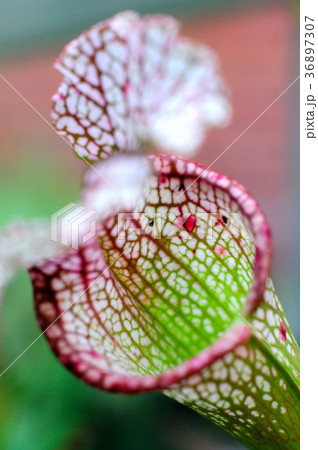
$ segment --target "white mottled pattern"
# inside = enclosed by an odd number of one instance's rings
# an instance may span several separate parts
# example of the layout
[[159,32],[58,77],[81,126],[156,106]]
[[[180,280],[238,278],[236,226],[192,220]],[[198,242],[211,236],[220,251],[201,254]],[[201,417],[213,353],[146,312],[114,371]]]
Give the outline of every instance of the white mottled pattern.
[[59,133],[65,135],[79,155],[92,161],[107,158],[115,152],[140,152],[149,148],[159,148],[169,152],[188,154],[193,153],[203,140],[205,131],[208,127],[224,125],[228,122],[230,115],[230,107],[225,88],[220,75],[217,57],[212,50],[178,36],[179,25],[172,17],[159,15],[140,17],[135,13],[130,11],[119,14],[108,20],[101,22],[85,32],[66,46],[56,63],[56,67],[64,75],[64,80],[53,100],[52,115],[53,123]]

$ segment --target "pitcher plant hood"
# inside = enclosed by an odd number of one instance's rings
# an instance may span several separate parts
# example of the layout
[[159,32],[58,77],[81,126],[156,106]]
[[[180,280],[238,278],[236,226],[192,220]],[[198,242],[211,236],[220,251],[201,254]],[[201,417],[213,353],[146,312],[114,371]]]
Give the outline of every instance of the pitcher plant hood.
[[202,141],[206,130],[211,126],[222,126],[228,123],[231,110],[226,89],[220,74],[218,59],[213,50],[179,35],[179,23],[171,16],[151,15],[140,17],[136,12],[126,11],[94,26],[67,45],[54,66],[64,75],[64,80],[53,98],[52,111],[53,124],[58,132],[67,138],[79,156],[91,161],[107,158],[117,152],[142,152],[149,149],[158,148],[164,151],[186,155],[192,155]]

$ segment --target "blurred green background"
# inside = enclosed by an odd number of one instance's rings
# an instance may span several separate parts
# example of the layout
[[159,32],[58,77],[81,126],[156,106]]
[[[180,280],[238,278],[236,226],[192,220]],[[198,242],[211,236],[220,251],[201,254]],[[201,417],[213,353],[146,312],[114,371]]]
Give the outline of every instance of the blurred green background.
[[[124,9],[135,9],[143,13],[150,12],[172,13],[183,21],[185,33],[208,44],[218,52],[226,82],[231,92],[234,111],[233,121],[228,129],[211,131],[196,160],[208,166],[298,75],[298,32],[295,2],[279,1],[164,0],[158,1],[137,0],[133,1],[120,0],[116,2],[73,0],[0,0],[0,72],[48,121],[50,99],[61,79],[51,66],[64,44],[87,27]],[[125,396],[101,392],[83,384],[64,369],[50,352],[44,339],[40,338],[0,379],[0,448],[13,450],[30,449],[185,450],[240,449],[241,445],[195,413],[160,394]],[[213,169],[227,174],[244,184],[259,201],[267,214],[273,230],[274,252],[272,276],[281,301],[297,338],[299,334],[298,235],[298,95],[297,83],[274,105],[218,160]],[[84,163],[75,158],[71,150],[50,128],[4,81],[0,79],[0,226],[14,218],[48,217],[69,202],[77,202]],[[0,371],[4,370],[40,333],[34,314],[30,282],[26,273],[21,273],[7,290],[1,313],[0,352]]]

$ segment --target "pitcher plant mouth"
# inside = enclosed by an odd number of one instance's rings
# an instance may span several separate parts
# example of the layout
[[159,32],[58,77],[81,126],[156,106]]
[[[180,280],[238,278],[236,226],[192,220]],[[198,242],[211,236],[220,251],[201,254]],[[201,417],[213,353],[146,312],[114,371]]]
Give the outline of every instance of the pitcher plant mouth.
[[[249,319],[262,301],[270,266],[271,252],[271,238],[268,224],[264,215],[258,204],[242,186],[229,178],[181,157],[161,155],[148,157],[153,167],[153,172],[149,179],[149,185],[162,192],[166,189],[165,185],[178,186],[177,195],[192,195],[200,187],[224,197],[220,200],[215,197],[214,208],[209,209],[219,216],[229,216],[233,211],[241,215],[253,238],[252,244],[254,257],[250,286],[240,311],[235,306],[233,319],[209,347],[202,345],[198,352],[170,366],[160,373],[145,371],[141,374],[136,366],[138,359],[133,362],[133,370],[122,367],[113,354],[106,365],[102,361],[104,355],[108,360],[110,356],[107,352],[100,353],[100,347],[90,344],[91,336],[79,332],[75,340],[76,331],[71,323],[79,314],[76,309],[83,308],[86,301],[86,322],[93,316],[103,327],[103,332],[112,342],[108,347],[125,353],[124,357],[130,359],[126,348],[116,341],[118,322],[114,324],[113,331],[107,313],[107,307],[114,314],[120,312],[110,305],[115,302],[113,293],[109,296],[106,285],[112,282],[112,289],[117,289],[116,294],[129,311],[130,322],[137,318],[131,312],[137,304],[127,306],[123,292],[127,287],[125,281],[116,270],[116,266],[121,260],[120,254],[124,247],[117,249],[117,241],[106,241],[113,233],[115,221],[117,235],[120,227],[116,214],[107,219],[100,227],[99,242],[95,241],[76,252],[72,250],[53,260],[45,262],[30,269],[30,273],[33,283],[36,313],[40,324],[51,347],[62,363],[76,375],[93,386],[110,391],[125,392],[139,392],[155,389],[165,389],[200,371],[247,341],[251,336],[251,329]],[[97,298],[95,283],[100,287],[103,282],[105,299],[100,297],[99,303],[104,302],[104,317],[97,302],[94,306],[94,298]],[[119,255],[110,255],[109,242],[115,247]],[[153,194],[145,189],[147,193],[145,202]],[[143,305],[139,304],[138,314],[142,314]],[[164,238],[157,240],[159,247]],[[151,298],[147,298],[143,303],[151,302]],[[195,239],[195,230],[191,230]],[[183,194],[179,189],[183,186]],[[109,325],[104,326],[103,321]]]

